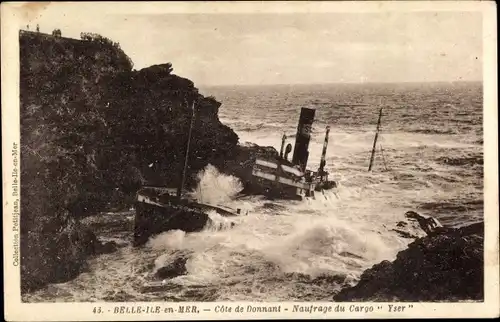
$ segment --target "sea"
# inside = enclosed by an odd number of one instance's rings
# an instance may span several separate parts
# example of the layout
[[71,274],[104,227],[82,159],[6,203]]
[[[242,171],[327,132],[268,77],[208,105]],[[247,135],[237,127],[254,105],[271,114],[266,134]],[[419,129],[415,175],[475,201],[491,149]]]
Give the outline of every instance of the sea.
[[[85,271],[70,282],[49,285],[37,291],[22,295],[27,302],[130,301],[329,301],[343,287],[355,284],[364,270],[384,260],[391,260],[414,239],[399,235],[394,229],[397,223],[405,220],[404,213],[410,210],[436,217],[445,226],[456,227],[483,220],[483,83],[467,82],[449,83],[349,84],[249,86],[224,86],[200,88],[201,93],[213,96],[222,103],[219,113],[220,120],[237,132],[241,144],[254,143],[280,149],[283,134],[288,135],[288,142],[293,144],[301,107],[316,108],[311,142],[308,169],[317,170],[327,125],[331,127],[325,168],[338,184],[337,189],[302,201],[271,201],[257,195],[232,200],[242,187],[238,179],[224,174],[210,165],[198,174],[199,184],[193,193],[203,201],[244,209],[233,228],[227,219],[215,213],[210,214],[212,221],[203,231],[187,234],[181,231],[171,231],[151,238],[144,248],[131,247],[133,211],[99,214],[89,218],[105,227],[96,231],[100,239],[116,241],[120,247],[116,252],[91,258]],[[155,274],[162,266],[178,258],[185,258],[185,275],[160,280]],[[372,171],[368,169],[378,116],[382,107],[381,124]]]

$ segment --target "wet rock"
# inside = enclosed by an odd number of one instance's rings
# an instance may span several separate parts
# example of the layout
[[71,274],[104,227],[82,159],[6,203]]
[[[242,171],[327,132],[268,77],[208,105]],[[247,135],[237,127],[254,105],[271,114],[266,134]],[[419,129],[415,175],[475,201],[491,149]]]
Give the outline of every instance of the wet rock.
[[426,234],[422,229],[419,224],[416,220],[412,220],[408,219],[407,220],[403,220],[398,222],[395,226],[395,228],[390,229],[390,231],[395,232],[402,238],[413,239],[426,236]]
[[347,275],[342,273],[337,273],[339,274],[331,275],[321,275],[317,277],[312,280],[312,283],[316,285],[321,285],[327,282],[330,283],[334,283],[340,285],[344,284],[347,279]]
[[28,244],[21,258],[21,266],[23,277],[21,280],[21,285],[22,291],[31,291],[53,282],[59,283],[69,281],[87,269],[86,259],[89,255],[93,254],[98,243],[97,237],[86,226],[81,224],[80,221],[74,219],[54,218],[51,221],[40,223],[40,229],[33,238],[35,242]]
[[186,267],[185,266],[187,259],[183,259],[181,258],[166,266],[161,268],[156,272],[156,276],[159,278],[163,279],[172,278],[177,276],[184,275],[187,273]]
[[164,255],[158,258],[155,262],[156,267],[162,266],[156,269],[154,273],[155,276],[160,279],[168,279],[187,274],[186,262],[189,258],[190,254],[183,252],[178,252],[171,255],[170,254]]
[[410,239],[418,238],[418,236],[407,231],[402,230],[398,229],[392,229],[392,231],[396,232],[400,236],[404,238],[412,238]]
[[480,236],[484,236],[484,222],[479,222],[477,223],[476,223],[459,228],[458,228],[456,233],[460,235],[470,235],[475,234]]
[[409,224],[407,222],[401,221],[399,222],[398,222],[396,226],[399,227],[405,227]]
[[334,301],[440,301],[483,300],[483,237],[484,229],[482,223],[472,225],[457,229],[444,229],[429,236],[417,239],[404,250],[398,253],[397,258],[393,262],[385,261],[375,265],[362,274],[358,283],[353,287],[344,288],[334,297]]
[[115,252],[118,248],[118,247],[117,243],[113,241],[109,241],[109,242],[102,243],[99,247],[96,252],[96,254],[107,254]]

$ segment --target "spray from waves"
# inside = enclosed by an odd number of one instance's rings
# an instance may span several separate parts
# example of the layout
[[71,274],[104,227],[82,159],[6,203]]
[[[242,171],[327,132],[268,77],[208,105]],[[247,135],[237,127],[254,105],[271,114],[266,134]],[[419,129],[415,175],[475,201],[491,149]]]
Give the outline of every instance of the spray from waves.
[[192,193],[193,197],[203,203],[218,204],[231,201],[234,196],[244,188],[238,178],[220,173],[213,165],[209,164],[201,171],[197,174],[198,185]]
[[[197,174],[198,181],[198,185],[191,194],[198,200],[203,203],[214,204],[230,203],[235,195],[242,190],[242,185],[239,179],[233,176],[223,174],[219,172],[217,168],[210,164]],[[154,250],[181,249],[186,236],[186,232],[179,230],[173,230],[151,237],[147,245]],[[213,210],[207,212],[209,219],[203,231],[218,231],[228,229],[234,227],[234,221],[227,218]]]
[[147,247],[148,247],[156,251],[171,249],[180,249],[182,246],[186,233],[186,232],[179,230],[171,230],[173,231],[168,231],[152,237],[148,240]]
[[[186,289],[198,290],[202,287],[211,288],[216,285],[217,291],[213,300],[230,300],[297,299],[311,297],[310,288],[314,289],[314,296],[319,298],[331,296],[332,285],[339,284],[355,280],[363,270],[396,250],[393,243],[364,227],[345,220],[341,220],[331,213],[325,213],[320,204],[314,208],[322,213],[310,214],[303,214],[299,212],[308,206],[295,204],[288,211],[294,215],[276,216],[260,213],[252,213],[247,216],[243,216],[241,224],[230,230],[216,231],[207,230],[194,234],[184,234],[180,232],[171,232],[160,235],[151,244],[156,245],[159,252],[155,264],[155,270],[175,259],[186,257],[186,274],[169,281]],[[343,277],[334,283],[325,280],[328,286],[311,283],[315,278],[334,277]]]
[[206,231],[217,231],[229,229],[233,228],[235,224],[233,221],[227,218],[222,216],[215,211],[209,211],[208,213],[209,219],[204,229]]
[[[182,249],[186,247],[185,242],[187,237],[186,232],[179,230],[171,230],[152,237],[148,240],[147,246],[151,249],[156,251],[169,250],[177,250]],[[209,219],[201,232],[216,232],[230,229],[235,227],[235,222],[232,220],[220,215],[215,210],[207,212]]]
[[293,228],[293,233],[287,236],[277,245],[271,245],[265,251],[267,257],[280,267],[284,273],[301,273],[316,277],[322,275],[330,275],[359,273],[363,267],[385,256],[392,251],[379,235],[341,220],[323,217],[313,220],[306,224],[302,223],[298,224]]

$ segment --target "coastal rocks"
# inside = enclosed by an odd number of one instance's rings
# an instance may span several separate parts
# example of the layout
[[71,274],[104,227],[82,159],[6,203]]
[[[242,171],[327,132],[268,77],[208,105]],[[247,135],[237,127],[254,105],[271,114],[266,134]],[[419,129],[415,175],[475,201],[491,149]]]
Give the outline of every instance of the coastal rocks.
[[[103,94],[103,99],[110,107],[103,109],[103,116],[108,125],[106,129],[110,142],[104,143],[117,145],[116,149],[104,152],[102,156],[103,161],[102,166],[112,170],[105,179],[125,190],[128,175],[122,171],[127,165],[136,167],[149,185],[175,187],[180,184],[189,129],[193,112],[190,102],[194,102],[195,113],[192,131],[188,166],[186,170],[186,188],[193,188],[196,184],[196,174],[210,163],[216,160],[222,161],[229,158],[238,143],[238,137],[234,131],[220,122],[217,111],[222,104],[212,97],[204,97],[189,79],[172,74],[172,65],[168,63],[144,68],[138,71],[125,72],[110,78],[100,84]],[[131,190],[135,189],[135,184],[131,182]]]
[[87,258],[96,255],[111,253],[117,250],[117,244],[113,241],[105,242],[101,242],[93,231],[79,220],[73,218],[66,214],[66,219],[61,218],[53,219],[47,222],[40,223],[39,229],[31,231],[33,242],[25,246],[23,254],[28,254],[22,256],[21,269],[23,276],[21,283],[21,290],[26,291],[35,290],[49,283],[59,283],[68,281],[74,278],[87,269]]
[[[189,122],[192,112],[186,101],[196,100],[196,114],[186,182],[187,188],[196,184],[196,174],[214,159],[222,162],[236,152],[238,137],[234,131],[220,122],[217,114],[221,103],[210,97],[201,96],[192,81],[174,74],[170,63],[153,66],[136,71],[127,55],[113,42],[101,36],[84,34],[84,39],[56,38],[43,33],[21,32],[19,36],[20,70],[21,160],[21,211],[23,215],[21,222],[21,257],[22,292],[49,283],[71,279],[83,270],[86,256],[111,252],[117,249],[112,242],[101,244],[93,233],[80,224],[68,224],[64,211],[70,211],[70,217],[83,219],[87,216],[119,204],[123,206],[131,203],[140,184],[177,186],[180,181],[180,170],[183,165]],[[108,231],[118,231],[134,221],[118,220],[103,224]],[[195,223],[201,230],[206,222],[206,218],[202,218]]]
[[112,253],[118,249],[118,245],[115,241],[101,242],[97,237],[93,231],[83,225],[80,225],[79,232],[77,233],[79,236],[79,240],[83,249],[83,253],[88,256]]
[[483,244],[484,228],[483,223],[479,223],[457,229],[442,229],[430,235],[416,240],[409,245],[407,249],[398,253],[397,258],[393,262],[385,261],[375,265],[363,273],[357,285],[343,289],[333,297],[334,301],[446,301],[469,300],[483,300]]
[[64,282],[73,278],[86,269],[86,259],[89,255],[93,254],[98,243],[96,236],[77,220],[71,219],[60,222],[60,219],[54,219],[47,222],[41,223],[37,230],[31,232],[31,237],[33,242],[24,246],[21,261],[21,270],[23,277],[21,280],[21,289],[24,291],[33,290],[52,282]]
[[421,228],[417,222],[413,220],[408,220],[406,221],[400,221],[390,230],[396,233],[400,236],[400,237],[410,239],[414,239],[426,236],[426,234]]
[[155,260],[155,268],[153,272],[155,276],[160,279],[168,279],[187,274],[186,262],[191,254],[188,252],[179,251],[172,254],[166,254],[159,257]]
[[342,285],[345,284],[349,277],[345,274],[341,273],[330,275],[323,274],[313,277],[307,274],[294,272],[292,273],[285,273],[285,277],[288,279],[292,279],[300,283],[309,283],[320,286],[326,283]]
[[185,266],[187,259],[185,258],[177,258],[175,261],[161,268],[157,271],[155,275],[159,278],[162,279],[167,279],[182,275],[185,275],[187,272]]
[[95,255],[104,254],[108,254],[117,251],[118,247],[117,243],[114,241],[108,241],[110,242],[101,243],[96,250]]

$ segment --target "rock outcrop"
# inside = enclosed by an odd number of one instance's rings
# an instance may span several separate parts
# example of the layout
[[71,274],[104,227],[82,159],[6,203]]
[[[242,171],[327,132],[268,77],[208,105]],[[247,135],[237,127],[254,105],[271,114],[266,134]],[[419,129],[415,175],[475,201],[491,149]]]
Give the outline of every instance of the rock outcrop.
[[441,301],[482,300],[484,275],[483,260],[484,227],[483,222],[457,229],[440,229],[428,236],[417,239],[404,250],[398,253],[397,257],[393,262],[385,261],[375,265],[363,273],[358,283],[353,287],[345,288],[334,296],[334,301],[340,302],[347,301]]
[[170,254],[161,256],[155,260],[155,265],[154,274],[156,278],[162,279],[168,279],[187,274],[186,264],[191,254],[188,252],[178,251],[173,254]]
[[64,221],[60,223],[58,218],[50,218],[46,216],[40,219],[50,221],[31,229],[28,233],[30,234],[29,239],[22,240],[24,252],[22,254],[22,263],[24,271],[21,280],[21,287],[23,291],[35,289],[48,283],[54,282],[58,283],[67,281],[75,277],[86,269],[86,261],[88,257],[99,254],[112,252],[116,250],[116,246],[111,243],[102,243],[91,230],[79,221],[66,215]]
[[82,33],[82,40],[22,31],[20,35],[21,190],[21,272],[23,292],[51,282],[67,279],[84,269],[86,256],[93,254],[112,251],[116,248],[112,244],[98,245],[95,237],[79,220],[114,206],[113,203],[129,201],[143,183],[176,186],[179,181],[179,172],[184,156],[191,110],[188,102],[196,102],[196,115],[188,173],[187,187],[196,184],[196,173],[210,163],[221,162],[237,154],[238,136],[218,120],[218,110],[221,104],[211,97],[203,97],[191,81],[173,74],[171,63],[152,66],[138,71],[134,70],[130,59],[117,44],[106,38],[95,34]]

